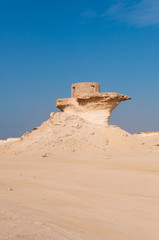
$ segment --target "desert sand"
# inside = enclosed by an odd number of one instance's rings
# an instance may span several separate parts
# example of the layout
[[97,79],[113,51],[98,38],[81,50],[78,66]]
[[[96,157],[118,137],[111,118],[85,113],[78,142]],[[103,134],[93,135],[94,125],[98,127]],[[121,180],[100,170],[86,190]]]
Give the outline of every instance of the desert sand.
[[132,135],[116,126],[110,126],[104,127],[91,124],[78,117],[64,113],[52,113],[51,118],[39,127],[34,129],[31,133],[27,133],[15,141],[1,142],[0,151],[0,240],[48,240],[52,239],[59,240],[116,240],[120,239],[133,240],[155,240],[159,238],[159,133],[151,134],[136,134]]
[[[63,111],[50,114],[50,118],[39,127],[35,127],[31,133],[27,132],[19,138],[11,138],[0,141],[0,240],[155,240],[159,239],[159,132],[131,134],[117,126],[107,125],[111,112],[120,102],[131,99],[124,95],[113,93],[100,94],[98,84],[89,83],[90,91],[99,91],[93,95],[61,100],[57,100],[57,104]],[[81,90],[81,84],[75,88],[73,94],[79,94]]]

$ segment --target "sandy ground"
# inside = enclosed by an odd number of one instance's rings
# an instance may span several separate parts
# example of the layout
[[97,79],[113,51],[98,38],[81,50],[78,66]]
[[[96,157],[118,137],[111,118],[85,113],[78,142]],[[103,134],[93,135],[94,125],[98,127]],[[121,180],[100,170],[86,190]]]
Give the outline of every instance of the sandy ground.
[[134,136],[116,127],[109,127],[105,129],[97,128],[93,126],[89,126],[79,119],[59,115],[53,120],[49,120],[40,127],[35,129],[31,134],[26,134],[18,141],[11,143],[2,142],[0,149],[0,240],[155,240],[159,239],[159,134],[151,137],[152,134],[144,136]]
[[63,240],[69,239],[70,240],[82,239],[93,240],[125,240],[154,240],[159,239],[159,160],[156,154],[138,156],[124,156],[108,157],[104,160],[89,160],[85,161],[72,159],[67,155],[63,158],[60,156],[42,157],[37,155],[23,154],[16,156],[4,156],[0,158],[0,240],[18,240],[22,239],[31,240],[48,240],[52,239]]

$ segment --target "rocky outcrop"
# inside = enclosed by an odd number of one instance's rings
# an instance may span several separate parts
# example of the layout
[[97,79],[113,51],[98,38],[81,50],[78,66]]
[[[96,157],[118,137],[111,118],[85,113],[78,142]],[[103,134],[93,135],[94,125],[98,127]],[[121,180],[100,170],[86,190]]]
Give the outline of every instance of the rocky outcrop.
[[[109,120],[112,112],[119,104],[119,103],[123,101],[130,100],[131,98],[125,95],[124,95],[117,93],[110,93],[112,92],[104,93],[100,93],[99,90],[99,86],[98,88],[96,87],[97,83],[91,83],[91,85],[88,85],[88,83],[81,83],[79,87],[76,92],[77,92],[77,95],[73,92],[74,97],[65,99],[58,99],[56,102],[56,106],[63,112],[70,113],[68,114],[76,115],[85,120],[94,124],[103,125],[108,125]],[[84,88],[84,92],[88,92],[87,93],[87,95],[83,95],[82,91],[82,87],[81,84],[85,84],[84,87],[88,87],[87,91]],[[95,86],[93,90],[94,90],[94,92],[92,92],[91,86]],[[73,84],[74,88],[76,84]],[[90,88],[90,94],[89,91],[89,86]],[[97,88],[96,93],[95,91]],[[78,83],[77,86],[78,88]],[[80,93],[81,90],[81,95]]]
[[159,145],[159,131],[154,131],[156,132],[145,132],[135,133],[134,136],[138,137],[138,139],[142,140],[143,144],[148,144],[152,146],[156,146],[158,149]]
[[108,155],[115,151],[121,151],[121,149],[131,149],[137,148],[141,150],[146,145],[142,145],[140,139],[123,130],[116,126],[112,126],[110,125],[106,127],[91,124],[76,115],[74,115],[62,112],[56,113],[50,113],[50,119],[42,123],[42,125],[37,128],[29,133],[25,133],[18,141],[10,142],[0,145],[0,155],[8,153],[16,154],[27,153],[31,152],[39,154],[44,158],[50,156],[64,154],[66,155],[71,153],[72,157],[84,159],[93,159],[91,158],[99,159],[104,158]]
[[20,138],[9,138],[6,140],[0,140],[0,145],[4,144],[9,143],[15,142],[20,140]]

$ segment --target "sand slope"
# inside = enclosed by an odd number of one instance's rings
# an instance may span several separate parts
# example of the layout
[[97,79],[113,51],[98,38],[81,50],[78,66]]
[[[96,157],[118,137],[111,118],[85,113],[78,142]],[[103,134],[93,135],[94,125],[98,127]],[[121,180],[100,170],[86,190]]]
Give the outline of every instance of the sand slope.
[[50,119],[37,128],[31,134],[25,134],[19,141],[5,143],[0,145],[0,240],[72,240],[154,240],[159,239],[159,190],[159,149],[157,145],[158,140],[155,137],[155,142],[147,141],[146,138],[130,134],[116,126],[110,126],[105,128],[89,124],[77,117],[61,113],[52,114]]
[[45,122],[39,127],[35,127],[31,133],[25,133],[21,138],[10,141],[5,141],[3,145],[1,142],[0,149],[1,155],[3,152],[8,154],[10,152],[16,154],[24,152],[37,151],[41,154],[53,154],[56,152],[60,153],[64,151],[71,152],[75,152],[81,156],[82,153],[87,154],[86,158],[88,158],[90,153],[90,157],[93,157],[93,154],[97,155],[96,158],[99,155],[114,151],[123,151],[125,150],[143,152],[147,151],[149,152],[152,150],[158,152],[159,148],[157,145],[157,141],[159,144],[159,133],[157,136],[155,142],[151,141],[147,141],[147,137],[143,134],[136,134],[132,135],[116,126],[112,126],[110,125],[105,127],[88,123],[78,116],[65,113],[55,113],[57,114],[51,113],[50,119]]

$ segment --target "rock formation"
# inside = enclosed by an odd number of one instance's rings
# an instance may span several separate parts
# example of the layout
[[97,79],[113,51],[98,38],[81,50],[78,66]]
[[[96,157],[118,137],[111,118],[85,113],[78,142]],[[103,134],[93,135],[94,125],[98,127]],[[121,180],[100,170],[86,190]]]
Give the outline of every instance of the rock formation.
[[124,95],[117,93],[108,92],[104,93],[100,93],[100,86],[98,83],[92,82],[86,82],[84,83],[77,83],[72,85],[72,98],[62,99],[58,99],[56,102],[56,106],[63,112],[69,113],[69,114],[78,116],[86,121],[96,124],[101,125],[108,125],[109,120],[111,115],[111,113],[118,105],[121,101],[124,101],[132,99],[131,98],[125,95]]
[[121,101],[129,100],[130,98],[124,95],[117,93],[100,93],[100,85],[97,83],[80,83],[72,85],[72,98],[64,99],[58,99],[56,103],[58,108],[63,112],[51,113],[49,119],[38,127],[34,127],[31,133],[27,132],[19,138],[13,139],[9,139],[5,141],[0,141],[0,155],[8,153],[17,154],[35,152],[43,157],[47,157],[55,155],[59,156],[63,154],[69,158],[76,159],[78,158],[83,159],[107,159],[107,157],[115,152],[128,151],[148,151],[152,149],[158,153],[159,139],[157,134],[152,138],[146,138],[139,135],[143,134],[135,134],[133,135],[123,130],[116,126],[110,126],[105,127],[108,123],[111,113]]

